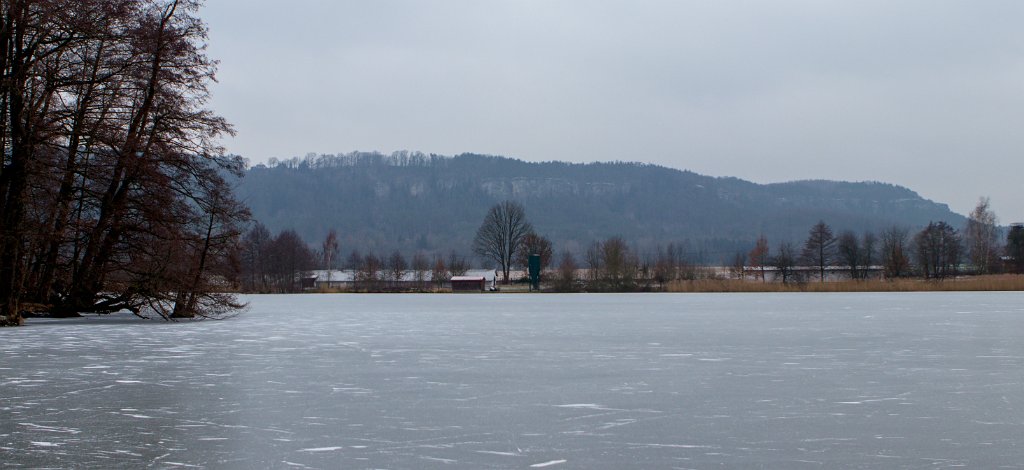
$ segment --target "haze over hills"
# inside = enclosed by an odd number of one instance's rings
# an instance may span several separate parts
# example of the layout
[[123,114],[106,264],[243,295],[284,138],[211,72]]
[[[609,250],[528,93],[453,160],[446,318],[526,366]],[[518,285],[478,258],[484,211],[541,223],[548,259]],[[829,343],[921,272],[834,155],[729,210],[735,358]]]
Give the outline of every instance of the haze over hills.
[[309,243],[316,245],[332,227],[339,232],[342,251],[358,250],[385,253],[395,250],[470,254],[473,237],[489,206],[506,199],[520,200],[537,232],[552,239],[557,253],[567,249],[579,255],[592,241],[620,235],[642,252],[672,243],[685,243],[693,261],[715,262],[749,249],[760,234],[765,234],[773,248],[781,240],[803,241],[810,226],[821,219],[832,226],[837,234],[844,229],[877,231],[895,224],[913,229],[939,219],[961,228],[966,220],[943,204],[924,199],[908,188],[879,182],[800,181],[762,185],[730,177],[711,177],[655,165],[619,162],[580,164],[557,162],[534,163],[503,157],[467,154],[450,157],[404,152],[389,155],[356,152],[344,155],[323,155],[259,165],[249,169],[238,188],[240,197],[251,207],[254,218],[274,232],[292,227]]

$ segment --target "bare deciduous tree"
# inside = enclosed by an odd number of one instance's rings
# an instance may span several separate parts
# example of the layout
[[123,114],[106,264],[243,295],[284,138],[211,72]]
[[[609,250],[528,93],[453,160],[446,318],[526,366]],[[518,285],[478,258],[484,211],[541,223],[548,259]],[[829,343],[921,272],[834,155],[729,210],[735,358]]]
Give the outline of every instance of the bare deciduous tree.
[[197,16],[198,0],[52,0],[5,2],[0,7],[0,148],[0,317],[13,324],[19,323],[21,302],[46,304],[53,315],[73,316],[83,311],[150,310],[165,317],[220,316],[238,305],[230,295],[211,295],[212,290],[224,291],[235,277],[239,254],[234,248],[247,212],[233,197],[224,175],[241,175],[242,159],[226,156],[215,140],[233,131],[226,121],[204,108],[217,63],[205,56],[206,27]]
[[264,225],[256,222],[242,239],[242,247],[243,291],[250,292],[265,293],[270,291],[267,262],[270,247],[273,237]]
[[576,261],[571,252],[566,251],[562,253],[558,267],[558,275],[556,279],[555,286],[556,290],[563,292],[571,292],[576,290],[576,271],[578,268]]
[[371,252],[362,257],[360,265],[355,271],[355,284],[365,290],[373,290],[378,289],[381,280],[380,276],[384,267],[384,262],[373,253]]
[[940,279],[956,275],[957,269],[960,262],[962,240],[957,230],[942,221],[931,223],[914,237],[914,241],[918,264],[925,278]]
[[416,252],[412,258],[410,266],[414,274],[414,278],[417,285],[417,289],[422,290],[425,288],[426,276],[431,267],[428,258],[421,252]]
[[387,265],[388,275],[391,281],[395,283],[401,282],[408,267],[406,260],[402,254],[396,249],[388,259]]
[[440,288],[451,279],[444,259],[440,256],[435,256],[434,262],[432,268],[432,280],[434,283],[436,288]]
[[847,230],[841,233],[837,239],[836,251],[838,260],[849,269],[851,279],[858,279],[862,278],[860,269],[863,264],[863,248],[853,231]]
[[534,230],[527,220],[525,210],[522,205],[513,201],[504,201],[494,206],[489,210],[477,232],[474,241],[474,250],[478,255],[496,262],[502,271],[504,283],[509,283],[509,275],[513,260],[525,237]]
[[881,234],[881,260],[885,277],[891,279],[899,278],[908,274],[910,267],[909,256],[907,246],[908,231],[905,228],[894,226],[884,230]]
[[969,258],[977,273],[985,274],[990,273],[999,268],[998,255],[999,251],[998,242],[999,235],[998,226],[998,221],[994,213],[990,208],[989,198],[983,196],[970,214],[966,226],[965,235]]
[[663,286],[668,282],[675,279],[676,271],[676,267],[674,258],[675,250],[674,245],[670,244],[668,250],[664,250],[659,246],[654,257],[653,263],[647,263],[652,265],[651,276],[653,281]]
[[737,252],[734,256],[732,262],[730,266],[730,272],[736,279],[740,280],[744,279],[745,273],[746,257],[746,253],[741,252]]
[[587,266],[587,277],[589,281],[596,281],[599,277],[603,266],[601,256],[600,254],[601,250],[600,242],[594,241],[589,246],[585,254]]
[[861,242],[861,256],[863,261],[863,265],[867,268],[872,268],[877,261],[876,255],[877,237],[873,232],[867,231],[862,235]]
[[795,269],[797,261],[796,249],[791,242],[785,241],[779,244],[776,255],[773,258],[772,264],[776,267],[778,274],[785,285],[792,281],[797,279],[797,275]]
[[301,279],[303,274],[314,268],[317,264],[314,252],[310,248],[294,230],[282,230],[273,240],[268,251],[268,270],[272,279],[272,289],[276,292],[296,292],[301,290]]
[[770,264],[771,261],[768,242],[765,236],[761,235],[756,242],[755,246],[749,254],[750,263],[752,267],[759,270],[762,282],[765,282],[765,267]]
[[601,266],[600,275],[600,280],[604,283],[606,288],[615,291],[621,291],[632,290],[635,285],[639,261],[622,237],[612,237],[600,243],[599,252]]
[[322,243],[319,254],[323,264],[323,268],[326,272],[326,282],[329,287],[333,279],[336,260],[339,250],[339,246],[337,233],[335,229],[330,229]]
[[528,267],[530,255],[535,254],[540,255],[540,261],[541,271],[546,270],[551,263],[552,255],[552,245],[550,240],[533,232],[529,232],[523,239],[515,258],[516,265],[520,266],[524,268]]
[[449,254],[447,262],[447,270],[449,274],[449,279],[453,276],[461,276],[466,274],[470,266],[466,258],[458,254],[456,251],[452,250]]
[[330,229],[321,245],[321,257],[322,255],[325,270],[330,270],[334,269],[335,260],[339,250],[338,236],[336,230]]

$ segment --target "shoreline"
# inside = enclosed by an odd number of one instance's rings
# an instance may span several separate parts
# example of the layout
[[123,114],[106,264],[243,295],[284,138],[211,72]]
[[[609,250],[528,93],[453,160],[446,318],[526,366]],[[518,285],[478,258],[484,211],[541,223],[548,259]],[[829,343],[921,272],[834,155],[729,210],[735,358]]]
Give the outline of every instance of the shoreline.
[[[639,286],[633,289],[594,289],[558,290],[549,285],[538,291],[530,291],[526,285],[498,286],[498,291],[453,292],[477,294],[502,293],[509,294],[548,293],[707,293],[840,292],[971,292],[1024,291],[1024,275],[1011,274],[967,276],[937,280],[929,280],[917,278],[903,278],[892,280],[837,280],[824,282],[810,281],[784,283],[778,282],[763,282],[755,280],[715,279],[680,280],[668,282],[663,285]],[[451,289],[407,290],[364,290],[326,289],[305,291],[298,293],[351,294],[452,294]]]

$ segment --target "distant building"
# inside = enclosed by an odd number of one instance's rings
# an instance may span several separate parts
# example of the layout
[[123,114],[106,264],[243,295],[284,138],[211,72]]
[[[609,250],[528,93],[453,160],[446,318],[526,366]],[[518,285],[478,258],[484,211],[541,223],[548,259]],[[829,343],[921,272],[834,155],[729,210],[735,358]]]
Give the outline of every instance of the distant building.
[[[376,290],[417,290],[436,286],[431,271],[405,271],[399,280],[390,279],[390,274],[384,270],[377,272],[373,279],[360,279],[361,274],[355,270],[314,270],[302,277],[302,288],[309,290],[349,290],[365,288]],[[469,270],[464,275],[455,277],[454,279],[469,277],[476,279],[482,279],[482,286],[475,290],[495,290],[497,275],[495,270]],[[446,281],[441,288],[454,288],[450,281]]]
[[[763,267],[753,266],[744,266],[742,273],[744,279],[753,280],[758,280],[763,272],[768,280],[781,280],[782,276],[777,266],[767,265]],[[853,270],[848,266],[825,266],[825,282],[846,280],[851,279]],[[865,279],[882,279],[884,274],[884,267],[879,265],[859,266],[856,271]],[[808,279],[818,280],[819,276],[819,266],[792,266],[791,274]],[[723,271],[721,275],[728,275],[728,271]]]
[[301,275],[299,278],[300,289],[306,290],[313,289],[316,285],[316,277],[312,275]]
[[314,270],[309,272],[309,276],[313,279],[312,285],[303,284],[305,289],[320,289],[324,290],[343,289],[349,289],[353,287],[356,273],[352,270]]
[[450,281],[452,292],[481,291],[485,291],[487,286],[486,283],[486,278],[482,276],[453,276]]

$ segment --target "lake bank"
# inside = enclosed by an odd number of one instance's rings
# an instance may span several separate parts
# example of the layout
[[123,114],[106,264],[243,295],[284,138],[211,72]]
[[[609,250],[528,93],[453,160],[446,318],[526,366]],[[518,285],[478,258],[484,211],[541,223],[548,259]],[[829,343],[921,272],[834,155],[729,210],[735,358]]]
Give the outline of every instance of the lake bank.
[[[914,278],[854,280],[828,280],[823,283],[812,280],[784,283],[776,281],[761,282],[755,279],[730,279],[721,277],[701,279],[669,281],[663,284],[638,285],[629,290],[617,291],[623,293],[638,292],[705,293],[836,292],[959,292],[1024,291],[1024,275],[1002,274],[990,275],[965,276],[936,280]],[[422,290],[322,289],[305,293],[452,293],[450,288],[430,288]],[[497,283],[497,293],[534,293],[525,282],[518,282],[510,284]],[[549,281],[542,281],[540,293],[567,293],[557,289]],[[613,291],[588,289],[584,286],[579,286],[572,292],[592,293]]]

